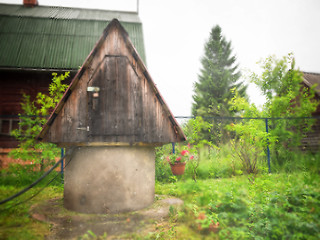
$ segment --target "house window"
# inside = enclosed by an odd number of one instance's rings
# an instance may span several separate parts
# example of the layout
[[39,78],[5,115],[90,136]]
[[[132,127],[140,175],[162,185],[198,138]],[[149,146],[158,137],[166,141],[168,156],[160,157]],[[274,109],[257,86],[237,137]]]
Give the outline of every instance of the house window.
[[3,135],[10,136],[11,131],[19,128],[19,119],[15,118],[1,118],[0,121],[0,135]]

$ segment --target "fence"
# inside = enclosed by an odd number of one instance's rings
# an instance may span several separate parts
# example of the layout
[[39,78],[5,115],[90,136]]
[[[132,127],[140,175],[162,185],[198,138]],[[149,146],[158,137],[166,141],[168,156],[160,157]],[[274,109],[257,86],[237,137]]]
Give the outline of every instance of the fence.
[[[202,132],[203,137],[206,138],[217,145],[228,142],[235,139],[239,139],[241,134],[238,132],[230,130],[226,130],[227,126],[239,124],[239,123],[246,124],[250,127],[256,125],[256,131],[265,132],[268,137],[270,132],[273,139],[266,139],[265,150],[268,167],[268,171],[271,172],[272,153],[277,154],[274,139],[281,139],[278,144],[281,144],[288,149],[298,148],[301,150],[315,152],[319,151],[320,147],[320,116],[308,117],[278,117],[274,118],[266,117],[257,117],[253,118],[243,117],[224,117],[216,116],[214,117],[203,117],[204,120],[213,125],[208,133]],[[0,148],[4,148],[1,144],[6,143],[9,141],[15,141],[10,135],[10,131],[19,127],[18,122],[20,121],[18,115],[0,115],[0,135],[1,139]],[[293,134],[298,134],[305,126],[307,121],[314,121],[313,128],[307,131],[302,131],[303,137],[300,139]],[[175,118],[183,124],[187,121],[184,120],[196,119],[196,116],[176,116]],[[292,143],[298,139],[301,144]],[[250,125],[248,125],[249,121],[255,121]],[[283,136],[277,136],[277,134],[286,134]],[[256,147],[254,145],[259,143],[252,143],[252,147]],[[297,129],[298,125],[302,129]],[[273,156],[273,158],[278,158],[278,156]],[[31,117],[38,117],[36,116],[28,116]]]
[[[224,144],[233,141],[241,139],[250,143],[252,148],[254,148],[258,145],[264,147],[269,174],[271,171],[271,162],[277,162],[281,161],[281,156],[279,154],[280,148],[285,149],[293,154],[297,152],[309,152],[314,153],[319,152],[320,146],[320,116],[308,117],[255,117],[251,118],[247,117],[223,117],[217,116],[213,117],[203,117],[201,118],[212,125],[209,132],[202,131],[201,134],[216,145]],[[185,120],[196,119],[194,116],[176,116],[176,117],[182,125],[186,124]],[[242,126],[250,129],[244,130],[244,128],[237,131],[229,126],[234,126],[238,124],[242,124]],[[254,140],[261,141],[265,141],[264,144],[254,142]],[[265,139],[260,135],[264,132]],[[308,126],[309,124],[313,126],[309,130]]]
[[[302,117],[280,118],[254,118],[232,117],[203,117],[205,121],[210,123],[210,132],[202,132],[204,138],[206,138],[216,144],[224,144],[231,141],[238,140],[244,137],[250,138],[250,136],[246,136],[243,132],[228,128],[228,126],[242,125],[247,128],[250,134],[250,127],[254,127],[251,131],[257,130],[259,134],[263,132],[265,133],[266,139],[260,136],[255,140],[266,141],[265,144],[259,146],[265,146],[265,150],[267,158],[268,168],[269,174],[271,171],[271,152],[276,149],[276,145],[273,139],[277,139],[279,144],[285,144],[285,148],[292,150],[298,150],[296,149],[292,149],[295,145],[299,147],[299,151],[304,151],[309,150],[314,152],[319,151],[320,141],[320,116],[316,117]],[[33,187],[50,173],[54,169],[60,164],[61,168],[60,173],[55,175],[46,185],[35,194],[28,198],[4,209],[7,210],[25,202],[33,198],[60,175],[63,183],[63,171],[65,167],[63,162],[64,156],[64,149],[61,149],[61,159],[48,171],[44,175],[29,186],[18,193],[10,197],[0,201],[0,205],[5,203],[19,196]],[[0,116],[0,135],[8,137],[8,132],[3,130],[3,126],[7,127],[8,126],[10,130],[13,130],[13,126],[12,122],[17,120],[17,116],[10,116],[12,119],[7,116]],[[181,120],[188,120],[192,119],[196,120],[197,118],[193,116],[177,116],[176,119]],[[295,137],[293,136],[295,133],[299,136],[299,132],[303,134],[302,137],[298,137],[295,139],[300,141],[298,145],[297,142],[292,142]],[[304,129],[307,125],[307,121],[313,121],[312,129]],[[254,148],[256,143],[250,139],[241,139],[244,140],[248,140],[251,145],[249,148]],[[277,136],[277,134],[283,133],[285,136]],[[10,123],[7,125],[2,123],[5,122]],[[181,123],[186,126],[187,122]],[[271,145],[275,149],[270,149]],[[29,116],[33,118],[38,116]],[[174,143],[173,145],[173,153],[174,151]],[[285,140],[287,136],[289,138]]]

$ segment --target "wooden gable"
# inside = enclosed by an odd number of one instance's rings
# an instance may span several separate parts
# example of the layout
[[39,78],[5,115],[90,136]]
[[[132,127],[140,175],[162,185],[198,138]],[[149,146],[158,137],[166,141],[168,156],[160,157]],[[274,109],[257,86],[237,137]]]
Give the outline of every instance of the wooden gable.
[[44,126],[38,138],[46,141],[56,143],[63,146],[74,145],[93,145],[122,144],[144,144],[159,145],[170,142],[185,141],[185,136],[160,94],[141,59],[131,42],[127,33],[121,25],[115,18],[107,27],[100,39],[72,81],[66,92]]

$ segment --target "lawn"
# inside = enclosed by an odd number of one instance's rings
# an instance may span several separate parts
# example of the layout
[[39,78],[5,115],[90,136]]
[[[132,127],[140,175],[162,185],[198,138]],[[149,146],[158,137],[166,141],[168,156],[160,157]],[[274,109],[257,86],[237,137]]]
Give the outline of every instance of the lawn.
[[[18,202],[26,200],[30,197],[38,192],[42,187],[42,186],[38,187],[35,187],[23,195],[12,201],[0,206],[0,239],[43,239],[50,231],[50,225],[40,222],[36,220],[31,217],[29,211],[31,206],[35,204],[39,203],[45,200],[57,197],[63,195],[63,187],[53,186],[47,187],[34,198],[24,203],[17,206],[13,206]],[[17,187],[0,185],[0,195],[1,200],[16,193],[24,187]]]
[[[170,217],[162,222],[155,222],[149,233],[138,233],[126,235],[128,239],[320,239],[320,174],[305,172],[287,174],[269,174],[253,176],[244,175],[230,178],[200,180],[196,182],[192,180],[177,180],[177,182],[165,184],[161,183],[156,183],[156,194],[175,196],[185,201],[181,209],[170,208]],[[11,202],[1,206],[0,221],[0,239],[42,239],[50,233],[51,225],[39,222],[31,218],[29,214],[29,208],[34,204],[63,195],[63,186],[49,186],[33,199],[23,204],[5,211],[2,209],[11,207],[15,202]],[[18,191],[22,188],[2,185],[0,189],[0,195],[2,199]],[[98,239],[93,232],[92,234],[81,235],[78,239]],[[34,193],[40,188],[35,188],[18,199],[19,202]]]

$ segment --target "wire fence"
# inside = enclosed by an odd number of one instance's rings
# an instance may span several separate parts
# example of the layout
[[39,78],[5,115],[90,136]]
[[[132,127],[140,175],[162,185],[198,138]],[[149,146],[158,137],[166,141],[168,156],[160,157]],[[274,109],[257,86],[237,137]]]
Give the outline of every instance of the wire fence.
[[[216,145],[233,144],[233,151],[238,152],[238,156],[243,158],[250,157],[250,152],[256,153],[263,148],[267,161],[269,174],[271,171],[271,162],[279,162],[282,148],[288,151],[284,153],[297,151],[304,152],[308,151],[313,152],[319,152],[320,140],[320,116],[310,117],[256,117],[252,118],[244,117],[224,117],[216,116],[214,117],[202,117],[211,126],[198,132],[202,139],[206,139]],[[63,183],[63,171],[65,168],[63,160],[65,158],[63,149],[61,149],[61,159],[42,176],[30,185],[19,192],[5,199],[0,201],[0,205],[10,201],[20,196],[32,188],[49,175],[59,164],[61,167],[61,172],[57,174],[42,188],[35,194],[28,198],[15,204],[8,208],[9,209],[30,200],[36,196],[54,180],[60,175]],[[189,120],[197,120],[196,116],[175,116],[188,132],[187,124]],[[0,116],[0,129],[2,132],[4,126],[3,121],[6,121],[10,123],[10,119],[18,119],[16,115]],[[235,126],[239,126],[238,130]],[[31,117],[38,117],[36,116],[28,116]],[[309,124],[312,127],[308,128]]]
[[[201,130],[198,134],[200,139],[202,138],[216,145],[231,143],[236,144],[232,147],[244,147],[243,145],[239,145],[239,141],[234,140],[241,140],[247,144],[249,149],[256,149],[264,146],[264,151],[268,166],[268,171],[271,172],[271,162],[280,162],[282,157],[280,148],[288,150],[287,152],[293,153],[298,149],[301,151],[318,152],[320,148],[320,116],[304,117],[248,117],[212,116],[202,117],[202,119],[211,124],[210,128]],[[21,121],[21,115],[0,115],[0,135],[3,139],[10,137],[10,132],[19,127],[18,121]],[[181,125],[185,125],[189,120],[195,120],[197,116],[174,116]],[[40,117],[44,118],[47,116],[27,116],[23,115],[22,117],[28,117],[33,118]],[[310,122],[312,122],[312,127],[308,129]],[[265,133],[265,138],[261,136]],[[234,127],[236,125],[238,129]],[[61,169],[63,170],[63,165]]]
[[[224,144],[228,144],[232,146],[235,153],[240,157],[245,158],[249,158],[250,153],[258,153],[256,151],[263,151],[262,154],[267,163],[269,174],[271,171],[271,165],[281,164],[298,152],[301,153],[317,153],[320,149],[320,116],[304,117],[227,117],[216,116],[212,117],[201,117],[212,126],[207,129],[202,129],[199,133],[205,139],[214,144],[219,146]],[[182,126],[186,126],[189,120],[196,120],[196,116],[175,116]]]

